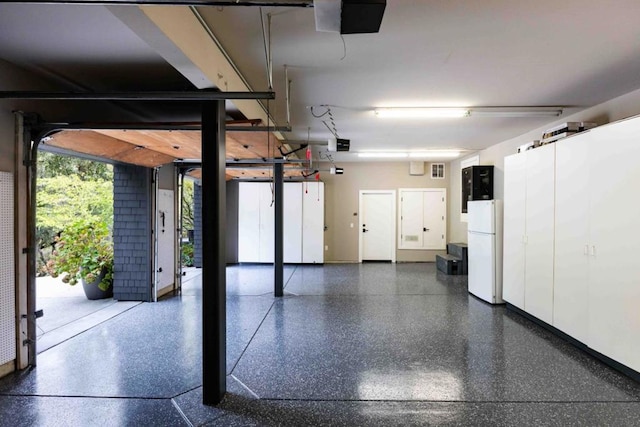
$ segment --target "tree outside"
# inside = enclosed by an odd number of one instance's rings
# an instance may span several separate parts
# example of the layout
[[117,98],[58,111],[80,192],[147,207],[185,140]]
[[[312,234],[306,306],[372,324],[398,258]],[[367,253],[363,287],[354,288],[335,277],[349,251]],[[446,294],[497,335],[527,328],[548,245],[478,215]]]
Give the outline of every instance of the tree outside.
[[38,159],[37,200],[36,215],[36,237],[39,256],[37,270],[39,275],[46,274],[45,266],[50,257],[56,238],[68,225],[74,223],[79,217],[89,221],[96,221],[103,222],[111,228],[113,223],[113,173],[111,165],[78,158],[67,157],[45,152],[39,152]]
[[[184,179],[183,184],[182,211],[182,224],[181,237],[183,238],[181,244],[182,251],[181,260],[182,265],[190,267],[193,266],[193,256],[194,250],[193,243],[188,232],[194,230],[194,214],[193,210],[194,206],[193,202],[194,194],[194,182],[189,179]],[[188,241],[184,241],[185,237],[190,239]]]

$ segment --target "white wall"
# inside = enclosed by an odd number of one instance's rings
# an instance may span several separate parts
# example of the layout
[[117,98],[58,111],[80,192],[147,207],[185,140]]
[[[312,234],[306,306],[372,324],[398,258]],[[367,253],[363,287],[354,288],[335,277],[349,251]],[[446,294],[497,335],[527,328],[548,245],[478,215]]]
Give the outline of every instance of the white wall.
[[[535,140],[539,140],[546,129],[565,122],[574,121],[594,122],[601,125],[640,114],[640,89],[595,106],[570,116],[564,117],[554,122],[509,140],[503,141],[478,152],[481,165],[494,165],[494,197],[502,200],[504,193],[504,157],[516,153],[518,146]],[[460,221],[461,187],[461,177],[460,160],[452,161],[449,167],[451,175],[449,197],[450,202],[449,221],[449,241],[467,242],[467,223]]]

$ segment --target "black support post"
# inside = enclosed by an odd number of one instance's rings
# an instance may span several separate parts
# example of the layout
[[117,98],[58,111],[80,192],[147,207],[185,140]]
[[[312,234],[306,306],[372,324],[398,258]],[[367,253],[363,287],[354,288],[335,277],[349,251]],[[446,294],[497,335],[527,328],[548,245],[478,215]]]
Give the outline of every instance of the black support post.
[[202,356],[203,378],[203,405],[214,405],[220,403],[226,393],[226,249],[225,236],[226,214],[226,191],[225,170],[226,158],[225,135],[225,101],[204,101],[202,113],[202,253],[203,257],[202,274],[203,348]]
[[274,293],[275,297],[282,297],[284,285],[283,258],[283,185],[283,163],[277,163],[273,165],[274,171],[274,209],[275,225],[274,229],[275,237],[274,268]]

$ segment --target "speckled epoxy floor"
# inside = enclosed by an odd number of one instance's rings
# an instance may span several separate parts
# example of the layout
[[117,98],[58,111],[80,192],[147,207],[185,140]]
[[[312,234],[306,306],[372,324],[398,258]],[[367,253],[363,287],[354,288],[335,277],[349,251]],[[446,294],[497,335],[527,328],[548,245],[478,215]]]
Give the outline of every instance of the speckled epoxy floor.
[[517,314],[487,304],[467,294],[466,277],[437,274],[434,264],[343,264],[320,266],[286,266],[285,298],[274,299],[272,266],[235,266],[228,268],[227,398],[215,408],[201,405],[201,276],[197,276],[184,285],[183,294],[157,303],[139,305],[39,355],[37,369],[0,380],[0,425],[137,425],[292,425],[640,425],[640,385],[616,372]]

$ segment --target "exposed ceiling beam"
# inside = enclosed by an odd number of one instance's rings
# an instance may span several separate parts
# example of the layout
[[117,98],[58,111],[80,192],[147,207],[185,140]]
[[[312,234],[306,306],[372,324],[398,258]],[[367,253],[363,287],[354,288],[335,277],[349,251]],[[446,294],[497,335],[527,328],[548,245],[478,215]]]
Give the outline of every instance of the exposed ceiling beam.
[[271,1],[267,0],[241,0],[227,1],[205,0],[24,0],[20,1],[7,1],[4,3],[31,4],[60,4],[83,5],[162,5],[195,6],[249,6],[280,7],[313,7],[313,0],[286,0],[288,1],[275,0]]
[[[230,59],[210,29],[199,15],[196,8],[189,8],[154,6],[140,6],[140,9],[153,24],[158,29],[163,33],[163,37],[170,42],[171,47],[167,43],[153,45],[154,49],[188,79],[193,75],[195,69],[202,78],[192,82],[195,86],[201,85],[203,79],[222,91],[252,91],[253,89]],[[264,123],[270,126],[276,125],[268,115],[264,106],[256,100],[234,100],[234,105],[243,113],[245,117],[259,119]],[[183,59],[180,63],[170,61],[176,55],[176,48]],[[141,37],[148,42],[148,37],[132,28]],[[278,139],[284,139],[283,135],[275,133]],[[119,12],[118,16],[124,12]]]
[[124,101],[130,100],[145,101],[192,101],[215,100],[244,100],[267,99],[275,99],[275,92],[247,92],[187,91],[177,92],[173,91],[165,92],[107,92],[103,93],[91,92],[50,92],[28,91],[0,91],[0,99],[20,99],[43,100],[91,100]]

